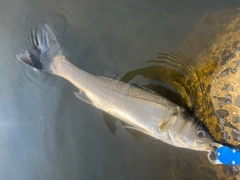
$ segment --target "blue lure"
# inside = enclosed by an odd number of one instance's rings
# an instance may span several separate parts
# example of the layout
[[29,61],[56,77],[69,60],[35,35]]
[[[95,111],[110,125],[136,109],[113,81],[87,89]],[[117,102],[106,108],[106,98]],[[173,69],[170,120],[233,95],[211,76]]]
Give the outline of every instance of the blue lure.
[[239,166],[240,164],[240,151],[238,149],[225,146],[215,143],[211,144],[217,147],[217,151],[216,149],[215,154],[216,159],[214,160],[212,160],[210,156],[211,155],[211,151],[208,155],[208,159],[210,163],[215,164],[222,164],[235,166]]

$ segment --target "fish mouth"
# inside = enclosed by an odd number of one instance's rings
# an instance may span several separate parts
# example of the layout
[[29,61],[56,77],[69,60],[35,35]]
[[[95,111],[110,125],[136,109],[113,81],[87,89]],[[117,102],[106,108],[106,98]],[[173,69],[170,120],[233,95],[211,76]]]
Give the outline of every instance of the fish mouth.
[[213,147],[220,148],[222,145],[218,143],[214,142],[213,142],[209,144]]
[[217,143],[202,141],[197,141],[196,143],[196,147],[198,147],[197,151],[198,150],[202,151],[206,151],[210,153],[215,152],[216,149],[213,144],[217,144]]
[[211,152],[215,152],[216,148],[211,145],[211,143],[206,143],[202,145],[206,147],[203,148],[203,151]]

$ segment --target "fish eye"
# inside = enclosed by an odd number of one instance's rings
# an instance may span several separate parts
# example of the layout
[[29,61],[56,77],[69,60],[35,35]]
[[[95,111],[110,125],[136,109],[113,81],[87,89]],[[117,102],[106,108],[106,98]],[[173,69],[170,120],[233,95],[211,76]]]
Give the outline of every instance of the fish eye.
[[203,138],[206,134],[204,130],[203,129],[199,129],[198,131],[197,129],[197,135],[199,138]]

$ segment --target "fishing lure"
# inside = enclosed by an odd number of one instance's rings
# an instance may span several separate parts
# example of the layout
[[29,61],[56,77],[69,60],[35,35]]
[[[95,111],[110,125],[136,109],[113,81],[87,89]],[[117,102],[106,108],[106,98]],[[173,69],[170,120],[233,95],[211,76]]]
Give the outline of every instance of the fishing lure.
[[222,164],[226,165],[239,166],[240,164],[240,151],[238,149],[229,147],[228,146],[224,146],[217,143],[212,143],[212,145],[216,147],[215,155],[216,159],[211,159],[211,151],[208,155],[208,159],[210,163],[215,164]]

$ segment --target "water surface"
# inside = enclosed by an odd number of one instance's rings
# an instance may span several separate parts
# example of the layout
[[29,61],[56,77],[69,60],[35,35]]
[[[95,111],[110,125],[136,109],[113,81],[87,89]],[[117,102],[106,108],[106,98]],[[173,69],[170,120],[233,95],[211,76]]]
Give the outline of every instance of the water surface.
[[[145,67],[146,61],[154,58],[159,51],[164,52],[172,51],[190,34],[193,27],[206,12],[211,12],[221,9],[239,6],[238,1],[219,1],[215,0],[193,1],[185,0],[180,2],[175,0],[162,1],[152,0],[146,1],[136,0],[126,1],[106,0],[102,1],[94,0],[45,0],[41,1],[33,0],[8,1],[4,0],[0,2],[0,52],[1,56],[0,75],[0,150],[0,179],[15,180],[49,179],[53,180],[78,179],[144,179],[178,179],[175,174],[181,172],[184,179],[214,177],[214,171],[200,169],[187,158],[192,151],[173,147],[160,142],[152,142],[152,138],[138,141],[117,122],[117,129],[114,136],[105,123],[103,113],[89,105],[77,99],[72,92],[77,91],[71,84],[58,77],[32,70],[17,61],[15,55],[20,52],[27,50],[33,46],[33,40],[37,29],[46,23],[50,26],[56,35],[62,47],[63,54],[73,63],[79,67],[95,75],[104,75],[106,71],[122,76],[132,70]],[[187,164],[189,172],[180,168]],[[203,153],[195,152],[196,157]],[[207,163],[207,159],[202,160]]]

